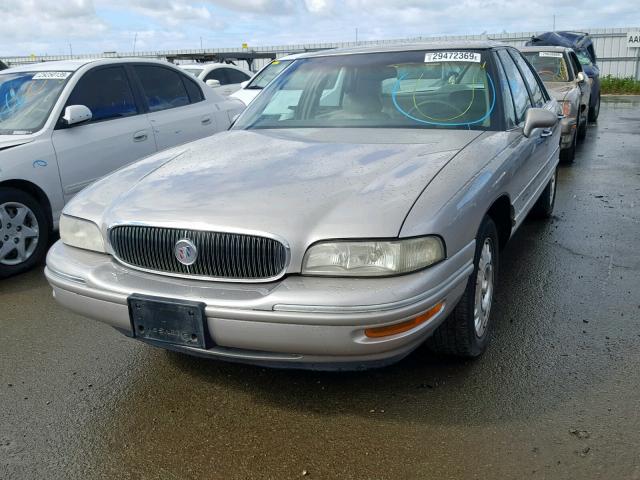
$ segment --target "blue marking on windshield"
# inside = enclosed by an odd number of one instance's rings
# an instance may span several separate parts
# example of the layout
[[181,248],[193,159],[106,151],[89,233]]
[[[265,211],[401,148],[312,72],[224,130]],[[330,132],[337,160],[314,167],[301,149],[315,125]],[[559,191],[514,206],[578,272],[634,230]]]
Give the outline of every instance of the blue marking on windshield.
[[441,126],[468,126],[482,122],[490,116],[495,106],[496,93],[494,83],[490,74],[486,73],[491,89],[492,101],[490,107],[483,117],[477,120],[467,122],[449,123],[445,122],[429,121],[417,118],[406,112],[401,108],[397,101],[397,93],[400,87],[400,82],[409,74],[407,73],[399,77],[398,77],[391,93],[393,104],[398,111],[406,117],[414,121],[425,124]]

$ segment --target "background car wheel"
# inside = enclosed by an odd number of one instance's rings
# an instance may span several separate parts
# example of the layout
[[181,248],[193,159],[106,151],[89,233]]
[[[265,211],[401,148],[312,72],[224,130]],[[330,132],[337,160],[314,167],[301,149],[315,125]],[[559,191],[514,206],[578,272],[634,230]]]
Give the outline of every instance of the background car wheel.
[[593,108],[590,109],[589,112],[588,118],[589,122],[596,122],[598,118],[599,114],[601,100],[600,93],[596,102],[596,103]]
[[557,179],[557,168],[552,177],[540,197],[534,205],[531,212],[533,217],[543,219],[549,219],[552,215],[555,203]]
[[458,304],[450,315],[438,328],[428,342],[429,348],[435,352],[470,358],[476,357],[482,354],[488,346],[492,324],[490,315],[498,272],[498,232],[495,224],[490,217],[485,216],[480,226],[476,239],[476,248],[474,260],[474,270],[468,281],[464,294]]
[[[583,116],[581,114],[578,118],[578,122],[579,128],[578,126],[577,136],[578,140],[582,141],[586,138],[588,127],[588,120],[586,119],[583,120]],[[582,122],[582,124],[579,123]]]
[[44,209],[34,198],[23,191],[11,188],[0,188],[0,279],[29,270],[42,261],[47,251],[50,234],[50,223]]
[[561,162],[569,164],[574,162],[577,145],[577,138],[578,136],[577,131],[574,131],[572,139],[572,142],[570,147],[560,150],[560,160]]

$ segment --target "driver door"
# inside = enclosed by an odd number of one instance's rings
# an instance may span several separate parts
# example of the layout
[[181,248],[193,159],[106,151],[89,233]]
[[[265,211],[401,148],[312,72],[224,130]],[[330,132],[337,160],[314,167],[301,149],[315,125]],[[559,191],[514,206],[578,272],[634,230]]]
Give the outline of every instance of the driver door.
[[80,79],[67,100],[66,105],[85,105],[92,111],[92,119],[88,122],[76,125],[66,126],[59,124],[53,132],[52,139],[57,158],[64,195],[66,201],[87,185],[119,168],[155,152],[156,146],[150,124],[145,114],[141,114],[141,108],[135,101],[130,82],[123,65],[108,65],[90,70]]

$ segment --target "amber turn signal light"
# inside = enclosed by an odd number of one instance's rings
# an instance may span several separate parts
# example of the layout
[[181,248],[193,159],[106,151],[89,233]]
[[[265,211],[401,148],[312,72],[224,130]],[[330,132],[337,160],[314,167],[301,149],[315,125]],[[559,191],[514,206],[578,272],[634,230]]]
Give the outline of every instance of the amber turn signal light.
[[365,335],[370,338],[379,338],[394,335],[408,331],[422,324],[441,312],[444,307],[444,302],[439,302],[424,313],[414,318],[407,321],[391,325],[380,327],[369,328],[365,330]]

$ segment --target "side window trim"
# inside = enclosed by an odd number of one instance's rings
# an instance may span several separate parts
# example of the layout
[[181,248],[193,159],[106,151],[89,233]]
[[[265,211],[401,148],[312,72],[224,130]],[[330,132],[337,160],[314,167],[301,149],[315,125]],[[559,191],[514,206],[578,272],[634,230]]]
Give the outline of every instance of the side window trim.
[[141,113],[148,113],[149,109],[144,92],[142,85],[133,67],[136,65],[140,65],[140,63],[134,63],[132,62],[124,64],[124,66],[131,83],[136,103],[139,103]]
[[[509,53],[508,48],[504,48],[500,50],[509,60],[515,68],[518,76],[524,88],[527,93],[526,97],[528,105],[523,114],[521,119],[518,111],[516,103],[516,99],[512,89],[508,74],[505,75],[507,79],[511,93],[512,99],[514,105],[515,111],[515,115],[517,122],[517,126],[520,127],[523,125],[526,116],[526,112],[528,109],[533,107],[533,103],[529,89],[526,81],[516,62],[513,58]],[[501,64],[506,73],[507,69],[504,64],[502,58],[500,58]]]
[[533,107],[534,103],[533,96],[531,90],[531,89],[524,74],[520,68],[518,64],[518,63],[514,57],[517,54],[514,54],[511,50],[513,49],[504,49],[508,52],[507,53],[511,58],[516,68],[519,72],[529,96],[531,106]]
[[530,71],[537,85],[541,92],[543,99],[546,103],[550,101],[550,97],[547,92],[546,88],[539,78],[539,76],[535,70],[524,56],[518,51],[514,49],[509,49],[516,53],[511,53],[511,56],[516,66],[520,72],[523,79],[526,87],[529,93],[530,98],[532,106],[535,106],[533,93],[528,82],[526,77],[518,64],[519,62],[514,58],[517,54],[522,59],[527,67]]
[[[185,89],[189,98],[189,104],[193,104],[201,102],[205,100],[204,93],[198,84],[187,76],[181,74],[181,78]],[[200,95],[200,99],[193,99],[190,93],[190,91],[186,83],[189,82],[199,91]]]
[[[509,83],[507,74],[504,66],[502,60],[498,54],[499,51],[503,51],[507,49],[500,49],[495,52],[494,58],[496,62],[500,65],[500,71],[506,83],[507,88],[509,92],[509,96],[511,103],[513,113],[513,117],[516,121],[519,120],[518,117],[514,99],[513,94],[510,83]],[[512,128],[517,128],[520,122]],[[506,111],[505,113],[505,121],[506,119]]]

